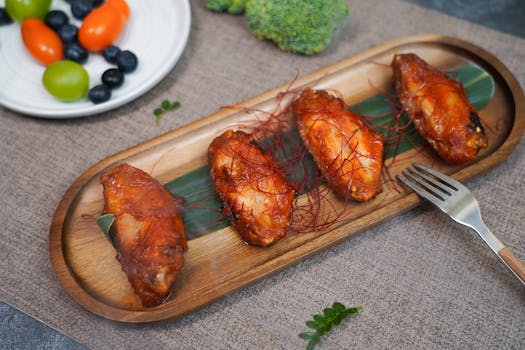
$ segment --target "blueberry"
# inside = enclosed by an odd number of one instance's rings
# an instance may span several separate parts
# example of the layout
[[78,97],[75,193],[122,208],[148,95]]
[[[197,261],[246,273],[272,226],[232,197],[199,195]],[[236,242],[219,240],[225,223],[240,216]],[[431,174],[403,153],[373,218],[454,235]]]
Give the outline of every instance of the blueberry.
[[64,52],[64,56],[68,59],[76,62],[82,64],[86,62],[88,57],[88,53],[86,49],[76,42],[72,42],[74,43],[69,43],[65,48]]
[[116,88],[122,86],[122,85],[124,81],[124,75],[120,70],[115,68],[112,68],[107,70],[102,74],[102,79],[101,77],[102,82],[110,88]]
[[94,8],[98,7],[104,3],[104,0],[92,0],[92,3]]
[[72,1],[71,2],[71,11],[74,17],[80,20],[84,19],[93,9],[93,4],[92,0],[74,0]]
[[107,62],[112,63],[116,63],[116,60],[117,56],[121,50],[117,46],[111,45],[110,45],[106,47],[103,52],[103,55]]
[[88,97],[90,101],[96,104],[97,104],[108,101],[111,97],[111,89],[107,86],[103,84],[94,87],[89,90]]
[[13,22],[13,21],[7,13],[4,7],[0,8],[0,25],[5,25]]
[[69,19],[66,14],[62,11],[58,10],[53,10],[49,12],[48,12],[46,16],[45,17],[45,23],[54,30],[56,31],[61,27],[69,23]]
[[78,29],[75,25],[71,24],[67,24],[57,29],[57,33],[64,44],[68,44],[74,42],[76,42],[77,39]]
[[126,50],[123,50],[117,54],[116,62],[119,69],[124,73],[129,73],[133,71],[137,68],[138,62],[138,60],[135,54],[130,51]]

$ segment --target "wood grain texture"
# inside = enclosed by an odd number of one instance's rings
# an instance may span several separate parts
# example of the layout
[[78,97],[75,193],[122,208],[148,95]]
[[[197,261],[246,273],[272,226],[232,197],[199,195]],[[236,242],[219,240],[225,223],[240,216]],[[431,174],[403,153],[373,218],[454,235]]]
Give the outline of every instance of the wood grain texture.
[[[104,169],[125,161],[149,173],[163,184],[205,164],[207,148],[211,141],[225,130],[253,123],[255,116],[244,111],[227,109],[220,111],[205,118],[104,159],[84,172],[69,188],[58,205],[50,230],[50,255],[58,280],[79,304],[100,316],[124,322],[156,322],[176,318],[193,311],[354,235],[359,232],[418,205],[422,202],[417,196],[396,184],[385,182],[383,193],[371,202],[363,203],[338,204],[348,207],[341,222],[323,231],[304,234],[290,234],[277,244],[268,248],[255,247],[244,244],[231,227],[189,241],[189,247],[184,268],[175,283],[173,295],[165,303],[155,308],[143,308],[138,301],[116,259],[114,249],[97,226],[95,220],[103,208],[102,187],[99,183],[99,176]],[[494,99],[479,113],[488,130],[489,148],[481,152],[474,161],[461,166],[447,166],[430,151],[403,153],[389,169],[393,177],[413,161],[429,165],[462,181],[475,177],[502,162],[518,144],[525,130],[525,99],[518,82],[503,64],[491,54],[469,43],[453,38],[430,34],[402,38],[384,44],[298,79],[293,83],[293,88],[310,87],[339,90],[348,105],[352,105],[378,93],[378,89],[385,90],[391,86],[392,71],[388,66],[395,53],[414,52],[431,64],[443,69],[469,64],[479,65],[493,76],[496,85]],[[289,87],[282,86],[238,104],[270,112],[278,102],[276,95]]]
[[525,264],[507,247],[502,248],[498,253],[501,257],[511,268],[522,280],[523,281],[525,281]]

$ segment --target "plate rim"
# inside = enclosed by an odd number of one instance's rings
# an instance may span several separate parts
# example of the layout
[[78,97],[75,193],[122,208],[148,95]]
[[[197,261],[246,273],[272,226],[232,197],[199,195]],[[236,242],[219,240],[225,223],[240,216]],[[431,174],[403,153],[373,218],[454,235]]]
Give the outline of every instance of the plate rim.
[[158,74],[144,87],[138,87],[128,94],[122,97],[117,103],[95,104],[91,106],[72,111],[64,110],[39,110],[32,107],[25,107],[9,101],[4,101],[0,98],[0,106],[23,115],[36,118],[55,120],[61,120],[87,117],[104,113],[118,108],[142,96],[159,84],[171,71],[179,61],[187,46],[191,29],[192,16],[190,0],[180,0],[184,11],[183,14],[185,24],[183,28],[180,48],[173,57],[167,66]]

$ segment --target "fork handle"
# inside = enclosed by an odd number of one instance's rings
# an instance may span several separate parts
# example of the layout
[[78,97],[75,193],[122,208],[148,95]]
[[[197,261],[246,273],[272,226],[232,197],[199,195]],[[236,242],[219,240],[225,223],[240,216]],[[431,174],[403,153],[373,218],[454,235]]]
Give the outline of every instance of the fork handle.
[[479,211],[478,213],[477,222],[471,226],[498,257],[523,285],[525,285],[525,264],[507,247],[494,235],[482,220]]
[[506,263],[513,271],[514,273],[520,277],[522,281],[525,281],[525,264],[507,247],[503,247],[498,253],[498,254]]

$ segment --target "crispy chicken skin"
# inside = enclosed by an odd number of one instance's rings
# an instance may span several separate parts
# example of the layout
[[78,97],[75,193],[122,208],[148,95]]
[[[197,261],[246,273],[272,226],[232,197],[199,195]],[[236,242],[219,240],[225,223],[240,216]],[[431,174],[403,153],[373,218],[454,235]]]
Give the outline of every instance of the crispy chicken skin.
[[180,213],[181,209],[175,198],[158,182],[145,172],[126,164],[121,164],[104,172],[101,177],[105,202],[104,213],[111,213],[115,215],[116,219],[113,226],[116,230],[114,241],[117,251],[117,257],[132,286],[144,305],[149,307],[159,305],[169,293],[171,286],[184,263],[183,252],[188,248]]
[[223,204],[224,209],[236,230],[247,243],[260,246],[267,246],[276,242],[285,236],[285,232],[290,220],[292,203],[295,192],[289,184],[271,156],[267,154],[256,144],[251,135],[241,131],[228,130],[214,140],[210,145],[208,151],[208,162],[214,187]]
[[487,138],[477,112],[469,102],[465,94],[463,86],[456,80],[448,77],[442,72],[431,66],[414,54],[399,54],[394,56],[392,64],[393,70],[393,78],[397,95],[404,109],[408,114],[416,129],[428,142],[443,160],[450,164],[461,164],[474,158],[480,149],[487,147]]
[[340,99],[323,90],[313,90],[307,87],[292,104],[292,111],[297,121],[298,129],[302,139],[331,188],[341,197],[346,200],[351,198],[358,201],[367,201],[373,198],[382,191],[381,177],[383,144],[381,135],[372,130],[364,121],[362,117],[348,110],[344,102]]

